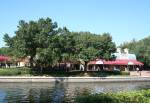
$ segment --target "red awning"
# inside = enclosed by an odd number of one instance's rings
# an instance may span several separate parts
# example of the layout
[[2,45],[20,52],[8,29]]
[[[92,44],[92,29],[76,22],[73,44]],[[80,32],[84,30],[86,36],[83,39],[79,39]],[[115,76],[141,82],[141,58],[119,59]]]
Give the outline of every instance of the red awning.
[[143,63],[136,60],[118,60],[112,61],[98,60],[94,60],[96,61],[91,61],[87,64],[90,65],[102,64],[107,65],[145,65]]
[[145,65],[143,63],[136,60],[116,60],[114,61],[107,61],[103,64],[114,65]]
[[0,56],[0,62],[8,61],[9,57],[5,56]]
[[105,61],[104,64],[107,65],[112,65],[116,62],[114,61]]
[[136,60],[131,60],[127,63],[129,64],[131,61],[133,64],[134,65],[145,65],[143,63]]
[[94,61],[91,61],[87,64],[90,65],[97,65],[95,64],[99,65],[104,64],[104,60],[100,59],[98,59]]
[[126,60],[115,60],[113,63],[113,65],[128,65],[128,61]]
[[93,65],[96,64],[96,61],[91,61],[87,64],[89,65]]

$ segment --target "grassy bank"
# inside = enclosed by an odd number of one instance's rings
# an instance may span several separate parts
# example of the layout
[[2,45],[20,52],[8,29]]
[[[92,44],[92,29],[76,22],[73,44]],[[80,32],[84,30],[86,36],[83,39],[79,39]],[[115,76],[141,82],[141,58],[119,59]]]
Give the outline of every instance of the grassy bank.
[[80,76],[80,77],[84,76],[89,77],[102,77],[111,76],[115,76],[119,75],[120,76],[129,75],[129,72],[112,71],[87,71],[88,72],[80,71],[75,71],[71,72],[59,71],[43,70],[42,72],[39,70],[34,70],[30,68],[1,68],[0,71],[0,76],[22,76],[20,75],[25,76],[47,76],[62,77],[68,77],[70,76],[75,77]]
[[150,103],[150,90],[142,90],[140,91],[136,91],[126,92],[110,93],[92,94],[90,95],[81,95],[76,98],[76,103]]
[[29,68],[0,68],[0,76],[13,76],[26,75],[31,75],[32,74],[32,70]]

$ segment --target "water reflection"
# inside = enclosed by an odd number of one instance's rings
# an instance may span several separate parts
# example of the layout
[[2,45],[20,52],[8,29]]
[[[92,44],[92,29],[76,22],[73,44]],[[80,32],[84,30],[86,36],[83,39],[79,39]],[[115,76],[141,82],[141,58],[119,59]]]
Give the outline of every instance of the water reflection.
[[125,83],[0,83],[0,102],[3,103],[21,103],[19,102],[28,103],[73,103],[74,98],[79,95],[85,95],[91,93],[109,92],[126,91],[144,89],[150,89],[150,82],[127,82]]

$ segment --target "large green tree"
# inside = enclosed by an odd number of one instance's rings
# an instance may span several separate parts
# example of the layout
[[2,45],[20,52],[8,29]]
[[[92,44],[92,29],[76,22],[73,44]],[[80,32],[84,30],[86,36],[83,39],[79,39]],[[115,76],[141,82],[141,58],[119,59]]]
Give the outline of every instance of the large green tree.
[[49,66],[53,66],[55,64],[59,62],[72,61],[76,61],[81,60],[81,59],[87,63],[87,62],[96,58],[106,59],[107,60],[111,58],[111,54],[115,51],[116,47],[114,42],[112,42],[112,38],[109,33],[104,33],[100,35],[91,33],[89,32],[70,32],[66,27],[57,29],[57,23],[54,22],[49,18],[44,19],[42,18],[37,21],[32,21],[26,22],[22,20],[20,21],[14,36],[12,37],[11,37],[7,34],[4,35],[4,42],[5,40],[7,46],[12,50],[12,55],[16,57],[24,57],[29,56],[30,58],[30,63],[32,67],[33,63],[33,62],[39,65],[40,65],[41,68]]
[[74,36],[65,26],[64,28],[60,30],[58,35],[59,49],[61,54],[60,55],[60,61],[73,61],[75,52],[75,43]]
[[111,57],[111,53],[115,52],[116,48],[115,44],[116,43],[112,42],[112,38],[109,33],[104,33],[101,35],[93,34],[89,32],[80,32],[78,33],[74,33],[76,42],[76,50],[75,48],[77,55],[78,53],[79,58],[85,60],[83,61],[87,61],[97,58],[105,59],[109,60]]
[[37,49],[42,48],[46,48],[50,46],[48,45],[52,42],[51,39],[56,33],[57,24],[54,21],[54,24],[50,18],[48,18],[44,19],[42,18],[37,21],[32,21],[26,22],[23,20],[20,21],[16,32],[15,31],[15,36],[11,37],[7,34],[4,35],[4,40],[6,43],[6,45],[13,49],[18,51],[21,55],[22,56],[30,56],[30,61],[31,67],[33,66],[34,58],[35,57],[37,53]]
[[86,65],[88,61],[92,60],[97,58],[104,59],[108,60],[111,59],[111,55],[114,51],[115,53],[116,47],[114,42],[112,42],[112,38],[109,33],[104,33],[101,35],[93,34],[89,32],[74,32],[73,35],[74,33],[75,44],[76,42],[75,48],[75,52],[74,52],[76,56],[75,57],[79,59],[77,60],[81,60],[85,62],[85,68],[86,70]]

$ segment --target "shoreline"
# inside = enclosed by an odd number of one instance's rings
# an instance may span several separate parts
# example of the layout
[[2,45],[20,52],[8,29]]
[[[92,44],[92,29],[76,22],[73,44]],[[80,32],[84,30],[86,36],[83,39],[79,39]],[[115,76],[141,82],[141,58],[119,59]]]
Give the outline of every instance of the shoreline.
[[43,82],[59,82],[57,83],[62,82],[77,82],[81,83],[84,82],[82,83],[87,82],[91,83],[98,82],[102,83],[105,82],[150,82],[150,78],[149,76],[141,77],[138,76],[134,77],[128,76],[130,77],[53,77],[39,76],[35,76],[31,77],[27,76],[0,76],[0,83],[11,83],[15,82],[13,83],[17,82],[15,83],[19,82],[17,83],[26,82],[24,83],[29,82],[34,83],[34,82],[36,83],[41,82],[45,83]]

